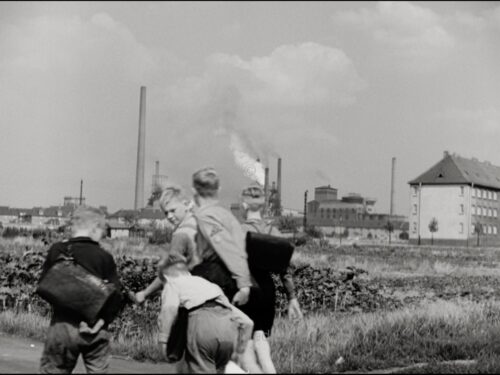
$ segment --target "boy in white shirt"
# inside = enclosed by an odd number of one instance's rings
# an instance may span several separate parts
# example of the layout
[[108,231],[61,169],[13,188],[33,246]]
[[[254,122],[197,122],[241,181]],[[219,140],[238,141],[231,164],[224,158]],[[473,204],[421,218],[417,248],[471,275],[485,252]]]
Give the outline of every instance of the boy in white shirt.
[[184,367],[180,370],[187,373],[223,373],[228,362],[243,353],[252,333],[253,325],[252,320],[237,308],[231,304],[219,286],[201,277],[191,275],[188,269],[186,258],[174,252],[168,255],[159,265],[160,275],[164,282],[161,310],[159,317],[159,340],[162,345],[163,353],[166,353],[168,339],[174,322],[178,314],[179,308],[184,308],[188,310],[187,340],[184,357]]

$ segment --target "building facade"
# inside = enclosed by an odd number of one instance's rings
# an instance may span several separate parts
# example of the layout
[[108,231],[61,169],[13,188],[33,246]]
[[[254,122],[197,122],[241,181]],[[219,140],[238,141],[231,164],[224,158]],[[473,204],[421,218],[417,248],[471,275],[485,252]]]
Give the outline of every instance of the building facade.
[[[409,182],[410,188],[410,202],[409,229],[410,243],[425,244],[432,242],[438,244],[472,246],[478,244],[496,246],[500,245],[500,222],[498,214],[500,209],[500,167],[495,166],[488,162],[481,162],[475,158],[469,159],[445,151],[441,160],[424,173]],[[431,232],[429,225],[434,218],[437,222],[437,231]]]
[[350,193],[338,200],[338,191],[329,185],[315,188],[314,200],[307,202],[307,225],[313,225],[319,228],[326,234],[337,236],[344,234],[361,238],[373,238],[384,239],[389,236],[386,227],[389,221],[392,223],[394,230],[391,236],[397,238],[408,229],[408,222],[406,216],[384,214],[375,212],[375,205],[376,199],[364,197],[356,193]]

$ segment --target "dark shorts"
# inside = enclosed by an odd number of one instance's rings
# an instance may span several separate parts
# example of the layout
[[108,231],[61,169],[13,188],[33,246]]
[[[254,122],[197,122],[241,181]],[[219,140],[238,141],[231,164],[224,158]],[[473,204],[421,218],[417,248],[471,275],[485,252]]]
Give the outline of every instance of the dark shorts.
[[248,303],[240,307],[238,307],[254,321],[254,331],[263,331],[268,338],[270,336],[275,316],[275,308],[276,298],[275,285],[270,273],[254,271],[252,273],[253,278],[257,285],[251,287],[250,295]]
[[220,287],[230,302],[238,290],[236,283],[232,276],[230,272],[220,259],[215,259],[213,260],[205,261],[199,264],[192,269],[191,272],[192,275],[202,277],[209,281],[214,283]]
[[74,324],[63,322],[57,322],[51,324],[48,330],[46,339],[40,363],[40,373],[71,373],[75,367],[79,356],[81,353],[87,373],[106,373],[109,367],[110,355],[110,333],[106,330],[102,329],[95,335],[81,335],[78,330],[78,326]]

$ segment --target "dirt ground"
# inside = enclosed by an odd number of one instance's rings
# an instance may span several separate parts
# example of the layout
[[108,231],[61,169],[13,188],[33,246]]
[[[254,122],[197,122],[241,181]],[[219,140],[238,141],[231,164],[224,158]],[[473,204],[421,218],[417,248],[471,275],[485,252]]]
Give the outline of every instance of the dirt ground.
[[[43,343],[28,339],[15,337],[0,333],[0,373],[38,373],[39,363],[43,347]],[[144,362],[140,362],[112,357],[108,373],[143,373],[147,374],[162,373],[175,373],[175,366],[165,363],[159,364]],[[82,360],[79,358],[77,366],[72,373],[86,373]]]

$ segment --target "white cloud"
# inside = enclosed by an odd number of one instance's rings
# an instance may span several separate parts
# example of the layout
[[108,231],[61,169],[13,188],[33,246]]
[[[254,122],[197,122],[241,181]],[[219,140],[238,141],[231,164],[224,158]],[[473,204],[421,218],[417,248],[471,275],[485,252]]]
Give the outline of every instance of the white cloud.
[[403,67],[408,67],[414,69],[426,68],[421,64],[438,64],[441,58],[445,57],[447,53],[455,44],[455,38],[445,29],[443,18],[431,10],[422,6],[407,2],[378,2],[374,9],[363,8],[355,11],[337,11],[333,16],[334,25],[338,27],[345,27],[360,31],[375,42],[381,50],[374,52],[385,55],[386,59],[396,59],[395,64],[404,63]]
[[295,106],[302,107],[327,105],[340,106],[355,103],[357,93],[365,88],[366,84],[358,75],[352,62],[341,50],[310,42],[297,45],[284,45],[277,48],[269,55],[245,60],[238,56],[219,53],[208,57],[205,74],[200,77],[191,77],[182,81],[168,89],[169,103],[175,100],[175,104],[183,108],[193,105],[206,103],[214,91],[226,86],[233,85],[238,88],[246,105],[267,107],[284,106]]
[[496,108],[491,107],[487,108],[473,109],[450,108],[436,115],[438,119],[446,121],[449,125],[463,129],[466,129],[474,133],[478,131],[485,134],[496,134],[500,132],[500,110]]
[[89,20],[85,20],[80,17],[43,16],[25,20],[17,25],[7,25],[0,30],[0,69],[23,69],[43,71],[54,71],[62,70],[78,73],[95,70],[102,71],[106,70],[112,74],[122,74],[132,81],[139,82],[143,80],[160,65],[159,57],[151,53],[146,47],[139,43],[129,30],[105,13],[99,13],[92,16]]

